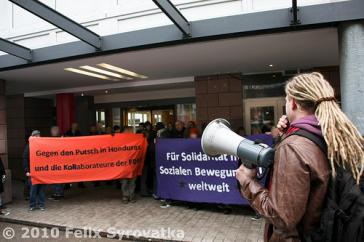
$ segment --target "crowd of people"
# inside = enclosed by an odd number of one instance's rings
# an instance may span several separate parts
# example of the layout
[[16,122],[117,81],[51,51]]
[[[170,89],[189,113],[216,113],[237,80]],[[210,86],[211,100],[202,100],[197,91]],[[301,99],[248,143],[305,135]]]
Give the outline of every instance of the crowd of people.
[[[77,123],[73,123],[68,131],[62,134],[58,126],[51,127],[50,132],[50,137],[72,137],[88,135],[116,134],[117,133],[142,133],[146,138],[148,143],[146,156],[142,173],[140,177],[128,179],[123,179],[110,181],[106,181],[106,185],[112,185],[121,190],[121,199],[123,203],[136,203],[136,198],[135,194],[138,186],[141,196],[152,196],[156,199],[159,199],[156,194],[156,176],[155,143],[157,138],[199,138],[202,132],[197,126],[195,122],[191,121],[186,125],[181,121],[177,121],[173,124],[169,123],[166,125],[160,122],[155,125],[148,121],[136,127],[128,126],[121,127],[117,125],[103,128],[101,124],[91,127],[88,134],[83,134],[80,130]],[[32,185],[31,182],[29,144],[27,143],[24,149],[23,156],[23,168],[26,179],[24,189],[24,198],[29,201],[29,211],[33,211],[36,209],[45,210],[46,192],[46,185],[42,184]],[[53,194],[48,198],[50,200],[59,201],[63,199],[65,195],[65,190],[72,188],[72,184],[53,184],[49,186]],[[31,137],[41,137],[40,130],[32,130]],[[167,201],[161,200],[161,208],[170,207]],[[99,187],[102,181],[92,181],[93,187]],[[85,182],[80,182],[76,184],[80,188],[86,188]]]
[[[105,181],[106,185],[114,186],[121,191],[121,199],[123,203],[136,203],[136,194],[137,187],[141,195],[145,197],[151,196],[155,199],[160,199],[162,209],[171,206],[171,201],[162,199],[157,196],[156,164],[155,155],[155,144],[157,138],[200,138],[205,126],[204,124],[198,127],[194,121],[190,121],[186,124],[181,121],[166,124],[159,122],[154,125],[148,121],[144,123],[140,123],[138,127],[127,126],[121,127],[117,125],[103,128],[101,124],[90,127],[88,134],[83,134],[80,130],[77,123],[73,123],[68,131],[62,134],[58,126],[54,126],[50,128],[50,137],[72,137],[88,135],[116,134],[117,133],[141,133],[146,137],[148,145],[142,173],[141,177],[109,181]],[[44,212],[46,200],[46,189],[47,185],[41,184],[33,185],[31,182],[29,144],[28,142],[25,146],[23,154],[23,169],[25,177],[24,196],[26,200],[29,200],[29,212],[38,209]],[[72,189],[72,184],[53,184],[48,186],[52,193],[48,198],[49,200],[58,201],[62,200],[65,195],[65,190]],[[274,145],[276,136],[276,129],[268,130],[265,127],[265,132],[254,133],[254,137],[259,134],[262,142]],[[3,183],[6,178],[2,163],[0,159],[0,170],[2,182],[0,182],[0,194],[3,192]],[[241,136],[250,138],[246,135],[244,127],[240,127],[236,132]],[[40,137],[42,133],[38,130],[33,130],[30,137]],[[9,212],[2,212],[3,207],[0,196],[0,215],[7,215]],[[223,205],[222,208],[227,214],[231,211],[230,206]],[[89,183],[95,187],[100,186],[101,181],[94,181]],[[86,188],[85,181],[77,183],[78,188]],[[198,203],[190,206],[195,208],[199,206]],[[259,218],[258,213],[256,218]]]

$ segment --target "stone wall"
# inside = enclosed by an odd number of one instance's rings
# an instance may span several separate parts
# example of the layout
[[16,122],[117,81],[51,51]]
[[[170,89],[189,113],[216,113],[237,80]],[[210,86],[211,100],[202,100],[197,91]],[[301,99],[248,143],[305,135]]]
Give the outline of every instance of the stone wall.
[[212,120],[218,118],[225,118],[230,122],[234,130],[243,125],[243,115],[242,94],[241,73],[235,73],[233,74],[227,74],[203,76],[195,77],[196,106],[197,110],[197,120],[200,124],[207,123]]

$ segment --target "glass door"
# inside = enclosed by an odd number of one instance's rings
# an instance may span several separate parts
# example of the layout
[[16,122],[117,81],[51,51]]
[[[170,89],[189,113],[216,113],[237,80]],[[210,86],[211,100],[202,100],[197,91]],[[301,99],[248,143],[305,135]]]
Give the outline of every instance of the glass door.
[[127,114],[128,122],[128,126],[132,126],[136,131],[136,127],[139,126],[140,123],[145,123],[143,122],[150,121],[151,119],[151,112],[149,111],[133,111],[129,110]]
[[161,122],[165,124],[166,125],[169,123],[173,123],[174,121],[174,110],[172,109],[163,109],[159,110],[152,110],[152,124],[155,125],[157,124],[155,123]]
[[106,122],[106,111],[103,109],[98,109],[100,110],[96,110],[96,123],[100,124],[102,128],[105,128]]
[[258,134],[266,132],[269,132],[271,128],[275,126],[279,118],[284,114],[285,106],[285,97],[275,97],[273,98],[258,98],[248,99],[244,100],[244,109],[245,127],[247,135],[254,134]]

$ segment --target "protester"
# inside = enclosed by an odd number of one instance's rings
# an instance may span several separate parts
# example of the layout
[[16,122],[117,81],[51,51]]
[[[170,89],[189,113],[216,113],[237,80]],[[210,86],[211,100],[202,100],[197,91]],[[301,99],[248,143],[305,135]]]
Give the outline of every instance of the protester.
[[97,129],[96,126],[91,126],[89,133],[89,135],[98,135]]
[[112,134],[113,132],[113,128],[109,126],[108,125],[105,129],[105,134]]
[[136,133],[139,134],[140,133],[145,134],[146,130],[146,128],[145,123],[139,123],[139,125],[136,129]]
[[114,125],[113,128],[113,133],[121,133],[122,131],[119,125]]
[[[113,134],[121,133],[121,129],[119,125],[115,125],[111,128],[110,126],[111,131],[110,129],[109,131],[107,126],[106,130],[106,134],[110,134],[115,135]],[[106,185],[108,185],[109,186],[114,184],[116,188],[117,189],[121,189],[121,185],[119,179],[115,180],[112,180],[106,181]]]
[[104,125],[102,123],[98,122],[96,125],[96,131],[97,129],[96,133],[100,135],[103,134],[105,134],[103,127]]
[[[34,211],[38,206],[40,210],[44,211],[45,209],[45,185],[43,184],[32,185],[31,183],[30,162],[29,145],[28,143],[25,147],[23,154],[23,166],[24,172],[27,178],[27,180],[30,185],[30,192],[29,207],[29,211]],[[31,137],[40,137],[40,132],[41,131],[35,130],[31,133]]]
[[[79,129],[78,123],[72,123],[71,127],[65,134],[66,137],[73,137],[82,136],[82,134]],[[79,182],[78,185],[79,188],[86,188],[85,184],[83,182]],[[69,186],[68,184],[67,187]]]
[[[267,125],[266,127],[265,124],[262,128],[262,132],[265,132],[263,133],[256,133],[252,135],[245,136],[245,138],[256,142],[263,143],[271,147],[273,147],[273,138],[271,134],[270,130]],[[255,215],[250,218],[253,220],[257,220],[261,219],[261,216],[258,211],[255,210]],[[258,173],[262,174],[263,172],[265,175],[266,170],[264,167],[264,169],[260,167],[258,169]],[[260,131],[260,129],[258,129],[254,132],[256,132]]]
[[185,138],[189,138],[190,134],[190,130],[192,129],[196,129],[196,125],[194,121],[189,121],[188,120],[187,125],[184,132],[184,136]]
[[184,138],[184,134],[185,130],[184,123],[181,121],[177,121],[176,120],[175,125],[172,136],[174,138]]
[[[156,125],[155,129],[156,133],[156,136],[154,140],[154,143],[156,146],[157,138],[165,137],[166,138],[170,137],[170,134],[167,128],[166,129],[164,125],[162,122],[158,122]],[[156,169],[153,169],[153,192],[152,197],[157,200],[159,199],[158,195],[157,194],[157,176]]]
[[158,122],[156,125],[156,138],[162,138],[160,137],[169,138],[172,136],[172,132],[167,128],[166,128],[162,122]]
[[[91,126],[90,128],[89,135],[98,135],[103,134],[101,128],[101,126],[98,122],[97,126]],[[93,183],[94,187],[96,187],[100,186],[100,182],[98,181],[94,181]],[[83,184],[84,186],[84,183],[80,183]],[[81,187],[83,186],[81,185],[80,185]]]
[[171,135],[172,137],[173,134],[174,126],[172,122],[168,122],[167,127],[166,128]]
[[[49,199],[51,200],[58,201],[64,198],[64,184],[54,184],[53,187],[53,193]],[[51,135],[51,137],[61,137],[60,132],[60,130],[58,126],[52,126],[50,131]]]
[[[27,169],[28,170],[23,173],[26,174],[29,170],[29,142],[27,141],[23,151],[23,159],[22,164],[23,170]],[[29,200],[30,196],[30,192],[31,188],[30,178],[26,176],[25,181],[23,192],[25,200]],[[40,137],[40,133],[38,130],[34,130],[31,135],[31,137]]]
[[198,129],[194,127],[195,128],[191,128],[190,127],[189,132],[188,138],[195,139],[200,137],[200,134]]
[[0,177],[1,181],[0,182],[0,216],[6,216],[10,214],[8,211],[3,212],[3,203],[2,194],[4,191],[4,184],[6,180],[6,173],[4,165],[0,156]]
[[153,171],[155,168],[155,144],[154,142],[156,137],[156,133],[153,129],[153,127],[149,121],[148,121],[144,123],[145,131],[144,131],[147,141],[148,145],[142,173],[140,181],[141,195],[144,196],[150,196],[153,194],[151,190],[152,190],[154,186],[153,183],[153,177],[154,173]]
[[[123,203],[127,203],[129,202],[134,203],[136,202],[135,195],[136,181],[136,177],[134,178],[127,178],[121,179],[122,198]],[[124,129],[123,133],[127,134],[128,133],[133,133],[133,128],[129,126],[125,126]]]
[[72,123],[71,127],[65,134],[65,136],[70,137],[82,136],[82,135],[79,129],[78,123]]
[[[354,179],[358,182],[363,173],[364,165],[364,154],[361,142],[363,141],[357,129],[341,110],[335,101],[333,89],[320,73],[310,73],[294,76],[286,85],[286,110],[288,121],[284,115],[277,125],[283,137],[281,143],[277,146],[274,161],[273,172],[269,186],[269,190],[263,187],[256,179],[256,170],[247,168],[243,165],[238,169],[237,174],[243,196],[250,202],[251,206],[266,218],[265,241],[299,241],[309,237],[319,221],[321,210],[325,197],[330,174],[335,175],[336,168],[345,166],[351,171]],[[327,156],[317,145],[307,138],[296,135],[291,135],[299,130],[305,130],[318,137],[323,137],[327,143]]]
[[[161,139],[166,138],[170,138],[172,135],[171,131],[167,128],[166,127],[165,129],[163,124],[159,124],[158,126],[159,130],[157,130],[157,137],[155,138]],[[154,191],[153,198],[158,200],[159,199],[160,201],[160,208],[169,208],[171,205],[171,201],[162,198],[162,199],[158,197],[156,193],[157,193],[157,188],[158,190],[157,183],[157,179],[155,179],[155,186]],[[157,142],[156,140],[155,143]]]

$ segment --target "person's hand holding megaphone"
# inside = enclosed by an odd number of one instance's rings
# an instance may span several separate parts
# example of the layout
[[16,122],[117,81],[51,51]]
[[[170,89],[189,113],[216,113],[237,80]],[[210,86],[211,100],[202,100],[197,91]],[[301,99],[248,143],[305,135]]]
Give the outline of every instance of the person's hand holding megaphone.
[[254,169],[250,169],[246,167],[242,164],[237,170],[236,174],[236,178],[239,182],[241,184],[246,184],[247,179],[248,180],[251,180],[256,178],[257,172],[255,168]]

